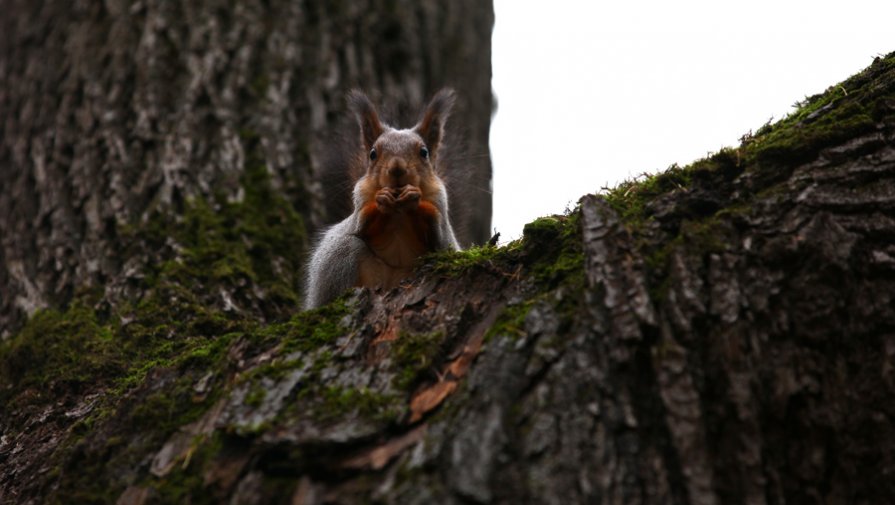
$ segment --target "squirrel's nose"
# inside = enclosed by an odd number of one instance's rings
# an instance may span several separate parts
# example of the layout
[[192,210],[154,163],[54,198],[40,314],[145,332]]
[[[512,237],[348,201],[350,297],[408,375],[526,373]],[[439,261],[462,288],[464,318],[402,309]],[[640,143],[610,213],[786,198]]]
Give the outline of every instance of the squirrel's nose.
[[404,176],[407,172],[406,168],[402,165],[394,165],[389,168],[389,175],[394,178],[398,179]]

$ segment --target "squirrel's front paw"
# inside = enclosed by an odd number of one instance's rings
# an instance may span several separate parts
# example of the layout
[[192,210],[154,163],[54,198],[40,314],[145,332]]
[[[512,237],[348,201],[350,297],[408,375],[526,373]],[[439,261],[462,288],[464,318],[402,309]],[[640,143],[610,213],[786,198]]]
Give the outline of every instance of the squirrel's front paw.
[[375,197],[376,204],[380,212],[387,213],[392,212],[396,204],[395,196],[390,188],[383,188],[378,190]]
[[418,187],[407,184],[409,185],[404,186],[397,200],[397,204],[404,208],[415,209],[419,204],[421,197],[421,191]]

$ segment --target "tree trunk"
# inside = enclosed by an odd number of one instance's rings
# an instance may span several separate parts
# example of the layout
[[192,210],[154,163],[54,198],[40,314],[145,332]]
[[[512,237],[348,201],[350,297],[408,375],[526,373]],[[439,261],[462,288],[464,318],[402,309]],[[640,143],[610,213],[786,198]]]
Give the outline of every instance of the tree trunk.
[[[895,352],[895,52],[847,81],[805,101],[793,115],[704,160],[597,195],[585,196],[570,215],[542,218],[526,226],[523,239],[501,248],[486,247],[428,257],[408,284],[387,292],[356,289],[322,309],[298,312],[291,280],[302,267],[284,252],[304,244],[304,235],[294,231],[314,206],[297,213],[288,180],[264,154],[277,145],[253,127],[226,146],[243,153],[232,192],[220,191],[229,174],[217,162],[193,173],[179,168],[180,150],[158,159],[171,191],[157,190],[126,228],[113,219],[119,271],[138,273],[75,292],[66,308],[37,311],[0,351],[0,503],[467,504],[471,503],[894,504],[895,386],[892,363]],[[35,175],[27,189],[54,181],[69,200],[80,191],[66,179]],[[4,204],[26,217],[28,200],[4,194]],[[55,230],[52,212],[41,214],[39,201],[31,214],[50,216],[37,224]],[[28,156],[37,175],[49,170],[39,156]],[[13,242],[4,235],[4,260],[10,265]],[[272,108],[256,117],[267,122],[284,110]],[[206,151],[192,143],[186,153]]]
[[[141,294],[133,281],[146,275],[146,265],[157,252],[124,241],[154,214],[177,215],[191,199],[238,201],[245,193],[245,174],[252,164],[265,165],[274,192],[284,196],[308,232],[342,217],[345,205],[332,205],[332,200],[348,200],[343,188],[322,186],[323,166],[344,123],[344,92],[358,86],[399,110],[418,110],[437,88],[453,85],[460,93],[451,131],[465,135],[466,152],[453,176],[454,219],[461,243],[485,242],[490,234],[490,170],[487,147],[492,102],[490,84],[490,37],[493,15],[490,2],[462,1],[269,2],[265,1],[123,1],[87,2],[10,0],[5,3],[0,28],[0,287],[0,338],[6,339],[37,309],[65,305],[79,289],[103,289],[110,304]],[[264,290],[254,290],[245,305],[256,305]],[[292,254],[300,256],[306,240],[300,240]],[[287,288],[299,291],[298,275]]]

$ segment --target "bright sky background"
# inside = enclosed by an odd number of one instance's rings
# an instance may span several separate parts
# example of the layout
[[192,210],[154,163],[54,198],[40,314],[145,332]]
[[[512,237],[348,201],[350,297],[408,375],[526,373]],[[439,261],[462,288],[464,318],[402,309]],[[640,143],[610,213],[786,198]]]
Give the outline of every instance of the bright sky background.
[[602,2],[582,0],[495,0],[496,20],[492,43],[493,85],[499,106],[490,131],[494,178],[494,228],[501,233],[501,243],[521,236],[522,226],[540,216],[561,212],[584,195],[645,172],[656,173],[675,163],[683,166],[725,146],[735,146],[742,134],[787,115],[796,101],[820,92],[869,66],[875,56],[895,51],[895,1],[760,0],[754,1],[630,1]]

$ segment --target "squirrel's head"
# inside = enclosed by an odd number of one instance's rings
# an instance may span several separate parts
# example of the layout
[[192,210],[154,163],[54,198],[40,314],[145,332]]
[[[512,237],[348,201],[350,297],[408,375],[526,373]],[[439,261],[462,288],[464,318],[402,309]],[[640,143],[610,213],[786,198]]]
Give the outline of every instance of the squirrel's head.
[[366,176],[376,181],[378,187],[399,188],[408,184],[420,187],[422,181],[431,179],[434,174],[436,160],[443,136],[444,126],[454,102],[454,91],[446,88],[436,93],[426,108],[419,122],[410,129],[394,129],[382,123],[375,108],[369,99],[362,91],[354,90],[348,96],[349,106],[357,117],[360,127],[362,144],[365,151],[367,167]]

